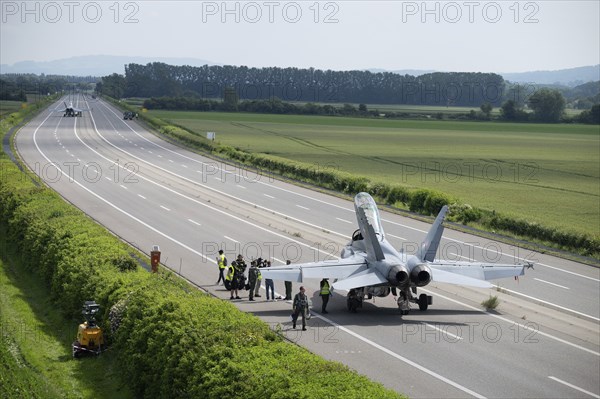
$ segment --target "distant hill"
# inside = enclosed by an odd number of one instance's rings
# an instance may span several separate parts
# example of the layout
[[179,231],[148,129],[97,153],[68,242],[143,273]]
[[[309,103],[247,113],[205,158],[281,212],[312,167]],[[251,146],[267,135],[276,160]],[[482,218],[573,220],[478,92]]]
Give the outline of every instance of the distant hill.
[[145,64],[153,62],[161,62],[172,65],[188,65],[192,66],[215,65],[219,65],[207,60],[192,58],[143,57],[139,56],[124,56],[96,55],[94,56],[81,56],[45,62],[29,61],[18,62],[12,65],[4,64],[0,65],[0,73],[28,73],[52,75],[83,76],[105,76],[114,73],[124,74],[124,65],[130,63]]
[[600,65],[589,66],[558,70],[550,71],[534,71],[518,73],[500,73],[506,80],[517,83],[527,83],[550,84],[562,85],[572,87],[578,86],[586,83],[600,80]]
[[[515,83],[536,83],[542,85],[549,85],[575,87],[586,83],[600,80],[600,65],[588,66],[557,70],[547,71],[532,71],[516,73],[503,73],[497,72],[506,80]],[[383,72],[389,72],[401,75],[406,75],[419,76],[435,72],[441,72],[434,70],[419,70],[415,69],[393,70],[388,70],[376,68],[372,68],[367,70],[374,73]]]

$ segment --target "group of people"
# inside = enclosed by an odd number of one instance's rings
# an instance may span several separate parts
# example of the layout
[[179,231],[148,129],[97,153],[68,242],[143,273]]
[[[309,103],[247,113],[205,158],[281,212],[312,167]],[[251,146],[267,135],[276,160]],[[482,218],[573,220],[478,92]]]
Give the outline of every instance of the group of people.
[[[246,278],[247,265],[241,253],[237,257],[230,265],[221,249],[217,258],[217,262],[219,270],[219,278],[216,284],[223,282],[225,288],[231,292],[230,299],[240,299],[238,291],[244,289],[249,291],[249,301],[254,301],[254,297],[261,297],[260,292],[262,277],[260,272],[260,268],[271,267],[271,261],[259,258],[251,261]],[[265,285],[267,301],[276,301],[274,283],[272,279],[265,279]],[[285,281],[286,293],[285,300],[291,300],[292,290],[292,286],[291,281]],[[288,259],[287,264],[291,263]]]
[[[216,284],[220,284],[222,280],[226,289],[230,291],[230,299],[241,299],[238,291],[244,289],[249,291],[249,301],[254,301],[254,297],[261,297],[260,292],[261,281],[262,279],[260,268],[271,267],[271,262],[260,258],[251,261],[247,279],[245,273],[248,266],[240,253],[236,259],[229,264],[223,250],[219,250],[219,254],[216,259],[219,270],[219,278]],[[301,286],[298,293],[294,297],[292,302],[293,310],[292,316],[293,328],[296,328],[297,319],[301,316],[302,320],[302,329],[306,331],[306,320],[308,313],[308,299],[305,293],[305,288]],[[327,314],[326,308],[331,292],[330,285],[328,279],[324,278],[320,283],[320,292],[319,294],[322,298],[322,313]],[[272,279],[265,279],[265,283],[266,297],[267,301],[275,301],[274,283]],[[292,300],[292,281],[285,281],[285,296],[284,300]],[[286,264],[288,265],[292,262],[287,260]]]

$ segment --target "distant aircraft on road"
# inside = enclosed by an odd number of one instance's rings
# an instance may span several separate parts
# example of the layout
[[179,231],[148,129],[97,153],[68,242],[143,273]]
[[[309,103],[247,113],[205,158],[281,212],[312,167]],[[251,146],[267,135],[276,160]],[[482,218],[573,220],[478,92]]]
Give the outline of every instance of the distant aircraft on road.
[[77,116],[81,117],[83,111],[87,111],[87,109],[79,109],[74,107],[72,102],[70,102],[68,106],[63,100],[63,105],[64,103],[65,107],[64,109],[55,109],[55,112],[62,112],[64,113],[63,117],[77,117]]
[[435,256],[443,233],[443,222],[448,211],[447,205],[442,208],[416,254],[411,256],[398,251],[386,240],[376,203],[368,193],[360,193],[355,196],[354,203],[359,229],[354,232],[351,240],[341,252],[341,259],[335,260],[273,267],[261,270],[262,278],[300,282],[307,278],[326,278],[335,279],[331,288],[341,290],[349,290],[347,301],[349,310],[353,311],[362,306],[363,298],[373,296],[384,297],[399,292],[397,303],[403,315],[409,314],[411,302],[417,304],[421,311],[425,311],[432,302],[432,297],[422,293],[417,299],[417,287],[424,287],[433,281],[473,287],[490,288],[494,286],[488,280],[524,275],[524,269],[534,266],[530,263],[518,264],[493,264],[473,262],[459,262],[436,260]]

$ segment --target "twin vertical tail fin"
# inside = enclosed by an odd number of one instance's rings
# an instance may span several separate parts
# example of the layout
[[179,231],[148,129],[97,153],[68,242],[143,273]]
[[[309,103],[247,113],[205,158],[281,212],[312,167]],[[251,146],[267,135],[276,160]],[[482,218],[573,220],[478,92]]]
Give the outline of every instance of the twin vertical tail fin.
[[433,262],[439,246],[444,229],[443,222],[448,211],[448,206],[445,205],[440,211],[427,235],[421,245],[417,253],[417,257],[422,261]]

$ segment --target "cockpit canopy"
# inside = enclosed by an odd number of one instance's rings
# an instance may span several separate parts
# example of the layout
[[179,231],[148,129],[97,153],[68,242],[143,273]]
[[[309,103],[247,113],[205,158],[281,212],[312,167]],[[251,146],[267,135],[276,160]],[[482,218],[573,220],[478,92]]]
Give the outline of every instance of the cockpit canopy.
[[367,193],[361,192],[355,196],[355,208],[362,208],[366,217],[367,217],[369,223],[373,228],[375,232],[378,236],[379,240],[383,240],[384,234],[379,214],[378,209],[375,202],[371,196]]

